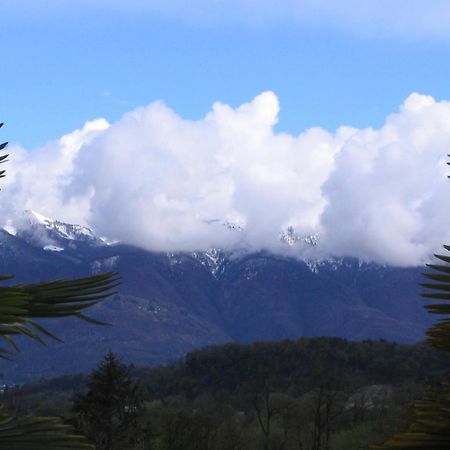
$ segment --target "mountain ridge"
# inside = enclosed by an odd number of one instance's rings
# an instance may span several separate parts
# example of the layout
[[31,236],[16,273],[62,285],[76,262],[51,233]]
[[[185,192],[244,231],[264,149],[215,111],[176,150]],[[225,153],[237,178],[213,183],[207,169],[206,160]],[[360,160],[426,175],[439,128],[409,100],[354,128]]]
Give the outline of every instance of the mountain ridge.
[[12,363],[0,363],[0,372],[15,382],[51,375],[73,373],[91,369],[108,350],[114,350],[128,362],[139,364],[159,364],[178,357],[195,348],[228,342],[249,342],[309,336],[337,336],[357,340],[382,338],[399,342],[415,342],[424,338],[424,331],[431,321],[424,310],[417,283],[422,268],[398,268],[362,262],[353,258],[325,259],[305,262],[290,256],[274,255],[264,251],[256,253],[237,252],[231,253],[218,249],[201,252],[156,253],[121,243],[111,244],[96,236],[91,230],[37,216],[36,220],[16,228],[14,234],[0,229],[0,273],[14,273],[19,283],[85,276],[107,270],[115,270],[121,275],[122,284],[117,295],[89,311],[95,318],[111,323],[112,327],[96,327],[76,320],[48,321],[52,330],[66,342],[62,345],[50,342],[49,349],[21,340],[21,350]]

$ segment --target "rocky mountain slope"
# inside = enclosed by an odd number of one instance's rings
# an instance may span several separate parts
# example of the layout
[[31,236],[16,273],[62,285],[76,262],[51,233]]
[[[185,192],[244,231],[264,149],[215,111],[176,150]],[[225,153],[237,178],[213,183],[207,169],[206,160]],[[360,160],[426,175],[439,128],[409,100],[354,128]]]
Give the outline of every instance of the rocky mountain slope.
[[381,338],[401,342],[413,342],[421,340],[431,320],[424,310],[417,283],[424,268],[396,268],[364,263],[349,258],[311,261],[307,262],[262,252],[250,254],[243,252],[231,254],[215,249],[205,252],[181,253],[154,253],[119,243],[109,244],[86,228],[48,219],[28,210],[17,220],[0,230],[0,274],[16,274],[16,282],[34,282],[51,279],[83,276],[106,270],[115,270],[122,276],[122,283],[116,295],[91,310],[91,315],[112,325],[107,327],[100,327],[74,320],[54,321],[50,323],[51,330],[64,339],[64,344],[50,342],[47,348],[26,340],[21,341],[21,352],[11,361],[0,361],[0,372],[4,374],[6,382],[19,382],[48,375],[73,373],[90,370],[110,348],[122,356],[125,361],[137,364],[156,364],[173,359],[192,349],[214,343],[274,340],[304,336],[338,336],[356,340]]

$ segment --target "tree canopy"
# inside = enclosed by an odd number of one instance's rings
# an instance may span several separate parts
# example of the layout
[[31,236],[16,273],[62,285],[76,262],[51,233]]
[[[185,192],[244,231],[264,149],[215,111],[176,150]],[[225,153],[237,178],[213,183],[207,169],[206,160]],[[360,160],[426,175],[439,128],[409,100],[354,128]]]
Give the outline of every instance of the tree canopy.
[[75,397],[72,411],[75,415],[76,428],[94,442],[98,450],[119,450],[131,447],[139,441],[142,435],[142,428],[140,422],[144,412],[143,401],[138,385],[132,378],[130,374],[130,368],[121,362],[119,358],[110,351],[97,368],[89,375],[86,392]]

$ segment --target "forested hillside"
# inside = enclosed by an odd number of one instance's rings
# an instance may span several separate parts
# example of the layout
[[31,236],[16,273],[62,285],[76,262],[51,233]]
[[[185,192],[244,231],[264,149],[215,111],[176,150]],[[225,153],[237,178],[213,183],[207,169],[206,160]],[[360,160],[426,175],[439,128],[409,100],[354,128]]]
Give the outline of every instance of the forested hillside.
[[[139,381],[141,398],[145,405],[145,412],[140,424],[143,430],[142,449],[179,450],[257,450],[261,449],[280,450],[356,450],[370,443],[381,442],[408,421],[412,404],[427,385],[438,385],[450,365],[449,356],[429,348],[426,344],[403,345],[380,341],[353,342],[338,338],[303,338],[296,341],[262,342],[247,345],[231,344],[209,347],[191,352],[184,358],[167,365],[153,368],[141,367],[132,368],[132,375]],[[7,391],[4,396],[10,404],[18,405],[24,412],[61,415],[69,421],[73,420],[72,399],[76,392],[84,393],[87,379],[86,374],[44,380]]]

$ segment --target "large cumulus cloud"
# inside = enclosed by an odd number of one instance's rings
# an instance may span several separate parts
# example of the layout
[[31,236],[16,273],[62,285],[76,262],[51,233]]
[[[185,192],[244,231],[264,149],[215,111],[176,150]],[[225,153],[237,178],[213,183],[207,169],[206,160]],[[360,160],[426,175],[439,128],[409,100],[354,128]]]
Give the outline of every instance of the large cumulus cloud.
[[[288,251],[301,257],[345,255],[397,265],[420,264],[445,241],[450,242],[450,215],[446,209],[450,198],[450,187],[446,177],[446,154],[450,148],[450,103],[413,93],[395,114],[389,115],[381,129],[357,129],[344,126],[333,132],[314,127],[297,136],[273,131],[280,107],[274,93],[266,92],[236,109],[217,102],[203,119],[195,121],[184,120],[160,101],[127,113],[117,123],[109,124],[103,119],[88,122],[83,128],[33,151],[11,146],[12,155],[2,197],[2,214],[5,219],[24,209],[34,209],[48,216],[92,226],[102,235],[155,250],[199,250],[211,247],[262,249],[278,252]],[[300,243],[290,248],[280,244],[279,234],[291,227],[297,237],[319,234],[319,245],[313,249]]]

